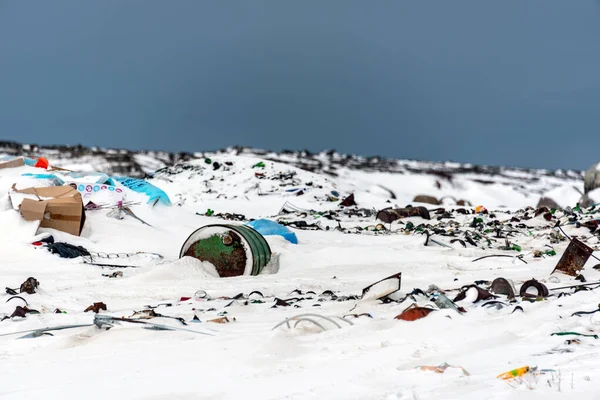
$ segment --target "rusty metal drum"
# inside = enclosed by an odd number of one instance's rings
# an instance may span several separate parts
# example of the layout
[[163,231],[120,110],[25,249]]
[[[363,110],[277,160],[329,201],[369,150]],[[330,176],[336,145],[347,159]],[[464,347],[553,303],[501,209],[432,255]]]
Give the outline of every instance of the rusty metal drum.
[[248,226],[228,224],[211,224],[198,229],[191,234],[180,249],[180,257],[190,256],[200,260],[209,262],[214,265],[221,278],[245,275],[258,275],[269,262],[272,254],[269,245],[261,234]]

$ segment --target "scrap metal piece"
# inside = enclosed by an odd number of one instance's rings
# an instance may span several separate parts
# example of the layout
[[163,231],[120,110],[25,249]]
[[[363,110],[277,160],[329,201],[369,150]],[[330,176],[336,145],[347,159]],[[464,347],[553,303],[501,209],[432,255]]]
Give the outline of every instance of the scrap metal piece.
[[107,315],[100,315],[96,314],[94,320],[94,324],[100,328],[106,329],[110,329],[114,324],[118,324],[121,322],[125,322],[137,324],[142,325],[146,329],[160,330],[167,331],[183,331],[206,335],[214,336],[214,333],[200,331],[184,328],[153,323],[141,320],[122,317],[115,317]]
[[471,288],[475,288],[477,291],[477,297],[474,303],[475,303],[481,300],[493,299],[497,298],[486,290],[476,285],[469,285],[463,287],[458,295],[454,298],[453,302],[461,301],[466,299],[466,294]]
[[[291,328],[290,321],[296,321],[295,327],[297,327],[298,323],[302,321],[307,321],[312,323],[320,328],[324,331],[328,330],[322,325],[322,324],[313,318],[320,318],[330,323],[339,329],[343,327],[335,321],[337,320],[342,321],[349,325],[355,325],[350,321],[340,317],[329,317],[317,314],[309,313],[305,313],[303,314],[299,314],[289,318],[287,318],[273,327],[272,330],[274,330],[281,326],[285,324],[289,328]],[[306,318],[310,316],[311,318]]]
[[35,289],[37,289],[40,285],[39,281],[33,277],[29,277],[26,281],[22,283],[20,287],[20,291],[21,293],[26,292],[24,293],[32,294],[36,293]]
[[402,312],[402,313],[395,317],[395,319],[403,320],[408,321],[414,321],[425,317],[431,313],[431,312],[436,311],[435,309],[423,307],[419,307],[414,303]]
[[386,223],[390,223],[399,219],[418,216],[428,220],[432,219],[431,218],[429,212],[426,207],[409,207],[397,209],[389,208],[383,209],[378,212],[376,218]]
[[[534,279],[532,279],[525,282],[521,287],[519,293],[521,297],[530,298],[536,298],[540,297],[544,298],[548,297],[549,293],[548,288],[543,284]],[[537,289],[537,294],[532,294],[528,293],[528,289],[533,288]]]
[[354,195],[353,193],[346,197],[340,204],[340,206],[348,207],[352,206],[356,206],[357,204],[354,197]]
[[427,246],[431,246],[430,242],[438,246],[442,247],[449,248],[453,249],[453,247],[443,242],[438,241],[434,239],[431,239],[431,236],[433,236],[429,231],[425,231],[426,237],[426,239],[424,245]]
[[373,299],[379,299],[389,295],[401,289],[401,272],[400,272],[383,279],[372,284],[364,288],[362,291],[361,300]]
[[571,242],[563,254],[552,273],[556,272],[557,270],[565,274],[576,277],[583,269],[585,264],[593,252],[594,250],[574,237]]
[[511,283],[505,278],[499,277],[493,281],[490,289],[493,293],[498,294],[506,295],[510,299],[515,298],[515,292],[513,287]]
[[524,312],[523,308],[520,306],[516,306],[514,310],[510,313],[512,314],[516,312],[517,311]]
[[277,215],[282,215],[287,214],[298,213],[305,214],[307,215],[311,213],[311,210],[303,209],[296,206],[286,201],[280,210]]
[[107,306],[105,303],[101,302],[96,302],[91,305],[87,307],[84,311],[85,312],[93,311],[93,312],[97,314],[98,313],[102,310],[106,311],[107,310]]

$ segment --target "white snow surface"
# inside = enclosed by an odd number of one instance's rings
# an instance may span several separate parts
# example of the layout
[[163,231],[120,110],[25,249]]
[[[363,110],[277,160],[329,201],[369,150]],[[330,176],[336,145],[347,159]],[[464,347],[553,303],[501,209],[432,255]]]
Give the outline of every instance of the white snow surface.
[[[379,301],[312,302],[321,306],[273,307],[272,297],[263,304],[244,304],[194,299],[194,293],[202,289],[214,298],[256,291],[282,299],[299,296],[293,290],[322,292],[329,289],[340,295],[360,294],[363,287],[402,271],[402,294],[434,284],[446,290],[502,276],[515,282],[517,288],[532,276],[551,287],[572,284],[574,279],[561,275],[553,283],[548,279],[567,243],[555,245],[558,257],[527,258],[528,265],[511,258],[490,258],[474,263],[472,259],[499,252],[474,248],[423,247],[423,235],[352,235],[339,232],[294,230],[300,242],[296,246],[277,236],[265,237],[274,253],[279,254],[279,270],[257,276],[218,278],[211,264],[177,256],[184,241],[197,228],[223,220],[201,216],[209,209],[254,217],[274,217],[287,200],[299,207],[323,211],[338,207],[326,197],[336,190],[343,197],[354,192],[360,207],[377,209],[410,202],[416,194],[447,195],[492,209],[502,206],[513,208],[535,205],[539,197],[525,187],[519,192],[499,182],[485,184],[462,178],[437,188],[433,176],[345,170],[335,179],[266,160],[266,168],[252,168],[261,158],[228,155],[211,159],[220,163],[233,162],[233,166],[216,170],[201,160],[188,165],[198,167],[170,176],[159,173],[150,181],[167,192],[177,206],[132,206],[134,212],[153,227],[128,217],[120,221],[106,216],[107,210],[89,211],[81,238],[52,230],[37,231],[37,223],[26,222],[11,208],[7,193],[14,182],[20,189],[36,183],[20,174],[38,171],[28,167],[0,170],[0,258],[2,286],[16,288],[31,275],[42,283],[36,294],[20,294],[39,314],[0,322],[0,334],[61,325],[92,323],[93,314],[82,311],[94,302],[104,302],[109,308],[104,314],[126,317],[151,305],[171,303],[154,311],[191,321],[195,314],[203,323],[188,323],[188,329],[214,333],[214,337],[189,332],[147,330],[135,324],[122,323],[105,332],[93,326],[51,332],[55,335],[21,340],[19,335],[0,336],[0,398],[5,399],[43,398],[48,399],[324,399],[463,399],[596,398],[600,374],[599,341],[589,337],[551,336],[552,332],[569,331],[600,335],[600,315],[571,317],[572,312],[597,309],[600,298],[598,289],[535,303],[521,302],[524,312],[513,312],[515,304],[497,311],[462,301],[466,314],[443,309],[414,322],[393,319],[413,302],[383,304]],[[140,255],[127,260],[142,267],[121,269],[123,278],[102,277],[118,270],[84,264],[80,259],[63,259],[31,244],[40,233],[51,232],[56,240],[81,245],[94,252],[119,253],[152,252],[165,256],[160,263]],[[341,324],[341,330],[324,321],[329,330],[322,332],[310,323],[271,330],[280,322],[301,312],[329,316],[368,313],[373,317],[350,318],[354,325]],[[560,378],[548,383],[545,374],[530,386],[512,386],[496,378],[497,374],[527,365],[560,371]],[[448,370],[443,374],[418,370],[417,366],[435,366],[445,363],[465,368],[470,376]],[[562,185],[556,178],[544,177],[532,184],[539,192],[545,183],[548,191]],[[555,189],[556,200],[575,206],[571,188]],[[518,239],[524,249],[541,248],[545,242],[534,237]],[[584,273],[588,281],[600,280],[600,272],[590,268],[597,263],[591,258]],[[295,176],[283,187],[268,177],[292,172]],[[0,312],[10,314],[19,298],[6,303],[11,296],[5,294]],[[389,202],[387,194],[375,188],[379,183],[395,191],[398,198]],[[182,327],[176,320],[156,318],[149,322]],[[233,322],[223,324],[207,322],[223,313]],[[581,338],[580,345],[565,345],[565,339]],[[97,170],[93,165],[75,165],[77,170]],[[303,188],[305,195],[296,196],[287,189]],[[265,173],[266,179],[256,178],[255,173]],[[377,223],[373,217],[362,225]],[[52,313],[57,307],[67,313]]]

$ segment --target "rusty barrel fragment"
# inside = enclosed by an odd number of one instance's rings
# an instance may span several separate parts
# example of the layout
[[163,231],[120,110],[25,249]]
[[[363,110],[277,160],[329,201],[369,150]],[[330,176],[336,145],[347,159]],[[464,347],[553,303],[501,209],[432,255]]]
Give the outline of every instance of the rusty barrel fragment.
[[416,304],[412,304],[400,314],[394,318],[396,319],[408,321],[414,321],[425,317],[431,313],[431,312],[436,311],[435,309],[417,306]]
[[271,250],[263,236],[252,228],[242,225],[218,224],[211,224],[194,231],[185,242],[180,251],[180,257],[189,256],[208,262],[214,265],[220,277],[228,277],[244,275],[258,275],[269,262],[271,257]]
[[495,279],[492,283],[491,287],[491,291],[496,294],[500,294],[505,295],[510,299],[515,299],[515,292],[513,287],[511,283],[505,278],[500,277]]
[[397,209],[389,208],[383,209],[378,212],[376,218],[386,223],[390,223],[396,220],[409,217],[413,217],[418,216],[428,220],[431,219],[429,212],[425,207],[419,206],[421,207],[410,207]]
[[[545,298],[549,296],[549,292],[547,287],[543,284],[534,279],[532,279],[523,283],[520,289],[519,293],[521,297],[532,298]],[[531,293],[532,287],[537,293],[535,294]]]
[[552,273],[556,272],[557,270],[571,276],[577,276],[583,268],[593,251],[594,250],[577,239],[573,238]]

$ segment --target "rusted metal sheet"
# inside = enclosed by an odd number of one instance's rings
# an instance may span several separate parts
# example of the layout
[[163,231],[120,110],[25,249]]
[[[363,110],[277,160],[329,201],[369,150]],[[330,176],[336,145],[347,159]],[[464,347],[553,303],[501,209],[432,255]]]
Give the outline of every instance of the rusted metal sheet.
[[577,239],[573,238],[552,273],[556,272],[557,270],[565,274],[572,276],[578,276],[582,269],[594,250]]
[[376,218],[386,223],[390,223],[396,220],[409,217],[413,217],[417,216],[428,220],[431,219],[429,212],[426,207],[409,207],[397,209],[387,208],[379,211]]
[[416,306],[416,304],[413,304],[403,311],[402,313],[395,317],[395,319],[403,320],[408,321],[414,321],[425,317],[435,310],[430,308],[420,307]]

